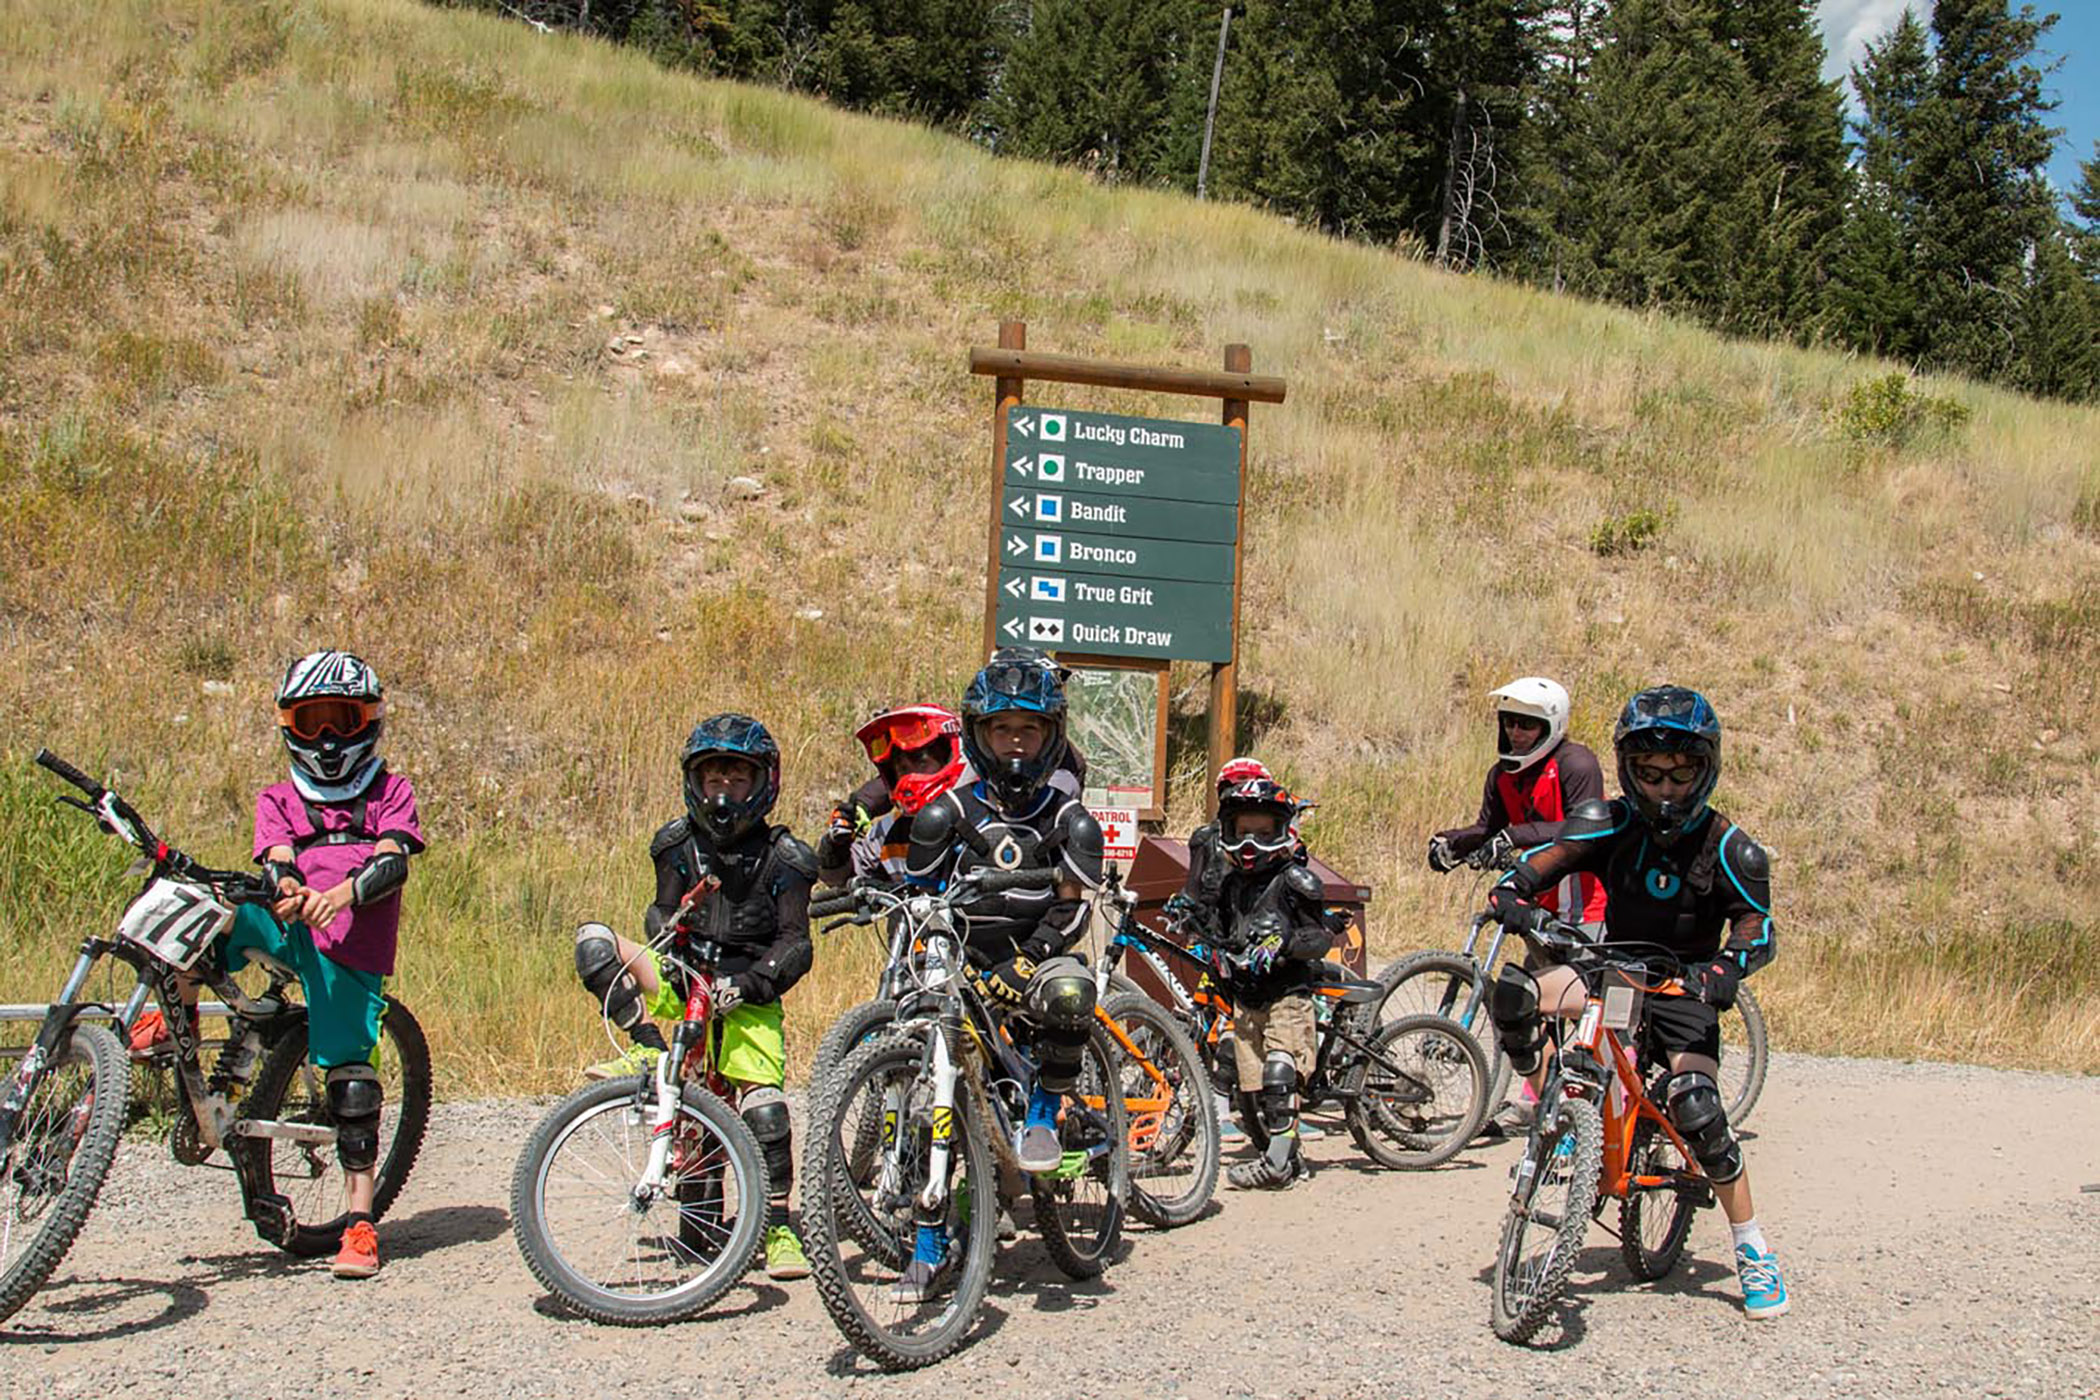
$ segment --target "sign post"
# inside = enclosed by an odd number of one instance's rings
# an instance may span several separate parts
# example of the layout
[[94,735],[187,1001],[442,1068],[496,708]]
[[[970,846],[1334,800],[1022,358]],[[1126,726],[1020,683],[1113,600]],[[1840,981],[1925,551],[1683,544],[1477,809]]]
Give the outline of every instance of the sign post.
[[[1001,322],[998,350],[972,350],[971,371],[995,377],[994,466],[998,489],[992,493],[985,608],[985,649],[1024,644],[1055,652],[1066,663],[1158,671],[1160,761],[1151,765],[1152,788],[1136,810],[1144,820],[1164,819],[1165,667],[1173,659],[1211,664],[1208,752],[1212,772],[1231,756],[1236,724],[1236,668],[1242,556],[1241,543],[1249,404],[1284,401],[1284,381],[1252,374],[1248,346],[1227,346],[1224,374],[1138,366],[1027,352],[1025,323]],[[1220,398],[1220,425],[1072,410],[1023,403],[1027,379]],[[1134,793],[1121,787],[1115,803],[1129,804]]]

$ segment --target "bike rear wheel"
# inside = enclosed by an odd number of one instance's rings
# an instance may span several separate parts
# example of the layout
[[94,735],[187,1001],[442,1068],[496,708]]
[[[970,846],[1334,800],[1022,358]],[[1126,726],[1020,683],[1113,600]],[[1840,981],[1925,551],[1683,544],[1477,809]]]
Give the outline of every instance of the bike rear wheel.
[[1477,1133],[1488,1111],[1489,1072],[1481,1046],[1457,1022],[1435,1015],[1411,1015],[1385,1024],[1370,1038],[1370,1053],[1351,1075],[1346,1110],[1353,1135],[1377,1164],[1390,1169],[1421,1169],[1436,1166],[1456,1155]]
[[1441,1015],[1457,1021],[1478,1041],[1489,1067],[1488,1105],[1491,1113],[1506,1099],[1513,1074],[1507,1057],[1501,1051],[1489,1013],[1488,989],[1483,970],[1463,954],[1445,951],[1427,951],[1408,955],[1388,965],[1376,978],[1386,990],[1377,1010],[1381,1022],[1419,1014]]
[[[429,1050],[421,1028],[404,1005],[388,996],[373,1064],[382,1086],[383,1096],[372,1215],[376,1221],[394,1204],[414,1165],[427,1129],[432,1099],[432,1076]],[[232,1141],[231,1150],[248,1154],[259,1188],[288,1199],[294,1223],[288,1238],[274,1243],[297,1257],[315,1257],[336,1250],[347,1222],[346,1182],[333,1142],[305,1143],[279,1139],[243,1138]],[[302,1019],[270,1047],[240,1113],[248,1119],[335,1126],[326,1095],[326,1073],[308,1059],[308,1027]]]
[[[566,1307],[593,1321],[629,1326],[669,1323],[697,1316],[746,1273],[757,1249],[765,1217],[766,1177],[758,1145],[740,1116],[719,1097],[693,1084],[683,1085],[662,1190],[640,1191],[654,1136],[651,1110],[636,1107],[636,1079],[625,1077],[585,1086],[555,1106],[535,1129],[514,1169],[511,1204],[514,1233],[528,1268]],[[645,1101],[654,1104],[654,1082],[644,1082]]]
[[1620,1209],[1621,1254],[1635,1278],[1645,1281],[1659,1280],[1671,1272],[1682,1255],[1701,1191],[1681,1153],[1653,1120],[1642,1116],[1634,1126],[1630,1147],[1627,1190]]
[[124,1123],[130,1085],[127,1054],[107,1028],[74,1024],[50,1061],[39,1074],[17,1119],[13,1142],[0,1164],[0,1321],[14,1315],[48,1279],[76,1240],[111,1166]]
[[1732,1008],[1719,1014],[1723,1050],[1720,1059],[1719,1086],[1730,1125],[1740,1128],[1757,1102],[1765,1083],[1769,1056],[1769,1035],[1761,1008],[1747,986],[1739,988]]
[[[924,1029],[899,1030],[852,1049],[817,1093],[806,1134],[802,1225],[819,1297],[835,1324],[855,1348],[889,1370],[914,1369],[939,1361],[959,1347],[979,1318],[992,1269],[998,1213],[997,1177],[980,1107],[964,1080],[958,1083],[958,1102],[945,1125],[936,1122],[932,1067]],[[911,1273],[919,1232],[916,1201],[929,1186],[936,1132],[945,1130],[950,1147],[938,1224],[932,1224],[940,1261]],[[840,1168],[856,1125],[871,1118],[884,1126],[881,1150],[865,1178]],[[851,1230],[841,1226],[848,1219],[863,1222]]]
[[1602,1126],[1596,1107],[1580,1099],[1564,1099],[1550,1115],[1544,1108],[1516,1168],[1516,1180],[1493,1272],[1491,1318],[1495,1333],[1507,1342],[1527,1342],[1549,1318],[1564,1289],[1595,1208],[1602,1160]]
[[1116,1050],[1106,1031],[1097,1024],[1090,1034],[1077,1083],[1067,1096],[1057,1124],[1063,1158],[1058,1170],[1031,1176],[1036,1226],[1052,1262],[1071,1279],[1098,1277],[1119,1245],[1129,1193],[1130,1137],[1128,1114],[1119,1086]]
[[1121,1090],[1129,1122],[1131,1213],[1157,1228],[1172,1228],[1192,1222],[1205,1211],[1215,1191],[1219,1167],[1220,1131],[1210,1077],[1192,1040],[1175,1016],[1143,993],[1112,995],[1103,1007],[1141,1058],[1116,1045]]

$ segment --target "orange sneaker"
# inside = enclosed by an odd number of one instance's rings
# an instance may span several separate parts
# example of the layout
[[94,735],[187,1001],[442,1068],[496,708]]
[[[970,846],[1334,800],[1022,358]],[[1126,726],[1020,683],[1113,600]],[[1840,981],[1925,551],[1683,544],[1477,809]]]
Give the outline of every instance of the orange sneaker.
[[156,1007],[147,1009],[134,1023],[129,1033],[129,1048],[135,1056],[149,1056],[170,1045],[173,1040],[161,1011]]
[[336,1278],[357,1279],[368,1278],[376,1274],[380,1267],[376,1230],[371,1222],[360,1220],[352,1223],[344,1232],[340,1249],[332,1263],[332,1273]]

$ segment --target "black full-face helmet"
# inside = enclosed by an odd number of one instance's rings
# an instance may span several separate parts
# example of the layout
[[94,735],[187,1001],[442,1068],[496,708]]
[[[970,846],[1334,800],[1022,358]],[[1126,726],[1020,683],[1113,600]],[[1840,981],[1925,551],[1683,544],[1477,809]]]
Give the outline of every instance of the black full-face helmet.
[[[1218,809],[1219,849],[1242,870],[1257,872],[1277,867],[1291,857],[1299,841],[1294,826],[1302,806],[1289,791],[1270,778],[1252,778],[1235,784],[1221,796]],[[1273,831],[1258,835],[1242,828],[1245,817],[1263,815],[1274,818]]]

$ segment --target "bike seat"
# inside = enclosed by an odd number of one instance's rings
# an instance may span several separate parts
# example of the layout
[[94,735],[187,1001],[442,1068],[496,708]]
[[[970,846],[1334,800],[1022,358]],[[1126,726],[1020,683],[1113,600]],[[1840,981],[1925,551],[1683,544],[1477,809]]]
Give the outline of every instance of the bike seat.
[[1357,979],[1340,964],[1330,960],[1324,960],[1315,966],[1320,984],[1314,989],[1322,994],[1336,995],[1343,1005],[1355,1005],[1377,1000],[1384,990],[1380,984]]

